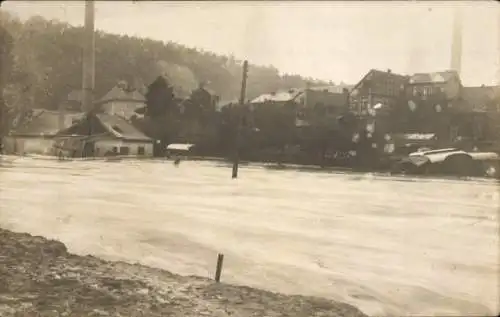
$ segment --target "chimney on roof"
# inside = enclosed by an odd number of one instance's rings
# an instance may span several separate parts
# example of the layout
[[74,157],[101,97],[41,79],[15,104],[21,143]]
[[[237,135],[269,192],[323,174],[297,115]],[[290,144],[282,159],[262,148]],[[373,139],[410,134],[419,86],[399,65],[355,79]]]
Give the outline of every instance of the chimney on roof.
[[393,71],[391,69],[387,69],[387,73],[391,74],[390,73]]

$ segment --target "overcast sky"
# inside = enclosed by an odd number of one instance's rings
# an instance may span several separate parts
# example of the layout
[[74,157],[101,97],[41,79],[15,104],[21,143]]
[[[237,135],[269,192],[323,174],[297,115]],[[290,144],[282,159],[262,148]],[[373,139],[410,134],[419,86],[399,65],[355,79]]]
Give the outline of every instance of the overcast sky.
[[[276,66],[280,71],[340,82],[355,83],[371,68],[390,69],[394,72],[407,73],[445,70],[450,68],[451,39],[453,8],[459,5],[463,12],[463,44],[462,81],[468,85],[492,84],[496,82],[500,57],[499,5],[495,2],[477,0],[469,2],[404,1],[368,2],[237,2],[168,2],[96,1],[96,27],[107,32],[133,35],[175,42],[224,54],[233,54],[238,58],[247,59],[252,63]],[[36,15],[82,25],[84,16],[84,3],[76,1],[6,1],[1,7],[24,19]]]

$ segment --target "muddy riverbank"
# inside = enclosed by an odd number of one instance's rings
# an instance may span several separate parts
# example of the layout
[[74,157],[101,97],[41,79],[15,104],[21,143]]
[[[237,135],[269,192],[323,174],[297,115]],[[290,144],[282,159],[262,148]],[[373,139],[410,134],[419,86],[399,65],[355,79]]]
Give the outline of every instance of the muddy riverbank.
[[324,299],[311,297],[282,295],[247,287],[217,284],[210,280],[198,277],[186,277],[136,264],[129,264],[122,262],[109,262],[90,256],[83,257],[68,253],[65,245],[60,242],[26,234],[0,229],[0,316],[11,316],[202,316],[330,316],[357,317],[366,316],[353,306]]

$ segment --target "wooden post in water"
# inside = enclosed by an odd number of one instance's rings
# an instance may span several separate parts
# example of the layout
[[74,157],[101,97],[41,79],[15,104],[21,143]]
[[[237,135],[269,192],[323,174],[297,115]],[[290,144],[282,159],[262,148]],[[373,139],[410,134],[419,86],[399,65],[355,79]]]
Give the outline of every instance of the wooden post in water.
[[223,254],[218,254],[217,263],[216,265],[215,280],[217,283],[221,281],[220,280],[223,264],[224,256]]
[[234,149],[233,165],[232,172],[232,178],[234,179],[238,177],[239,157],[240,138],[241,122],[241,115],[240,117],[241,109],[245,103],[246,87],[248,68],[248,62],[246,59],[243,64],[243,68],[242,83],[240,98],[239,103],[240,108],[237,112],[237,116],[236,131]]

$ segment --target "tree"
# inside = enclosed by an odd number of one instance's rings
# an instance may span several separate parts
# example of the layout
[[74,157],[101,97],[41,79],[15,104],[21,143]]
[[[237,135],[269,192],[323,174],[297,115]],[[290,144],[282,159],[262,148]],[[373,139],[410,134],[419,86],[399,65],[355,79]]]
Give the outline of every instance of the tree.
[[296,132],[295,121],[296,104],[293,102],[283,104],[268,104],[257,107],[253,114],[254,127],[259,131],[259,139],[256,141],[259,148],[269,148],[277,150],[283,154],[287,146],[295,142]]
[[155,140],[154,147],[154,156],[163,156],[165,148],[169,143],[175,133],[176,111],[177,107],[175,102],[175,98],[173,93],[173,89],[168,83],[164,76],[158,76],[155,81],[148,86],[148,90],[145,96],[146,100],[146,105],[145,116],[143,120],[135,120],[135,125],[145,132],[149,136]]
[[146,100],[146,106],[147,108],[146,115],[154,119],[158,118],[162,118],[166,115],[174,110],[174,98],[173,89],[165,78],[164,76],[158,76],[155,81],[148,86],[147,92],[145,96]]
[[[121,36],[97,31],[95,36],[96,48],[95,62],[96,78],[95,92],[97,96],[102,96],[112,88],[118,78],[131,82],[138,80],[146,83],[151,82],[158,76],[158,61],[166,62],[169,81],[177,96],[187,97],[200,81],[208,82],[207,87],[224,100],[231,100],[239,96],[241,77],[241,61],[173,43],[169,43],[130,36]],[[33,17],[24,22],[10,17],[7,12],[1,11],[2,24],[12,35],[16,44],[13,50],[13,56],[32,84],[28,94],[32,97],[34,106],[50,109],[56,109],[58,104],[72,91],[81,87],[82,58],[81,54],[82,46],[83,28],[56,21],[48,21],[40,17]],[[281,89],[305,87],[305,79],[297,75],[283,77],[275,67],[250,65],[247,94],[249,98]],[[9,84],[13,83],[14,79],[9,79]]]
[[191,118],[195,118],[202,121],[212,113],[215,111],[214,106],[214,97],[205,89],[203,84],[199,85],[198,89],[193,90],[186,104],[187,115]]

